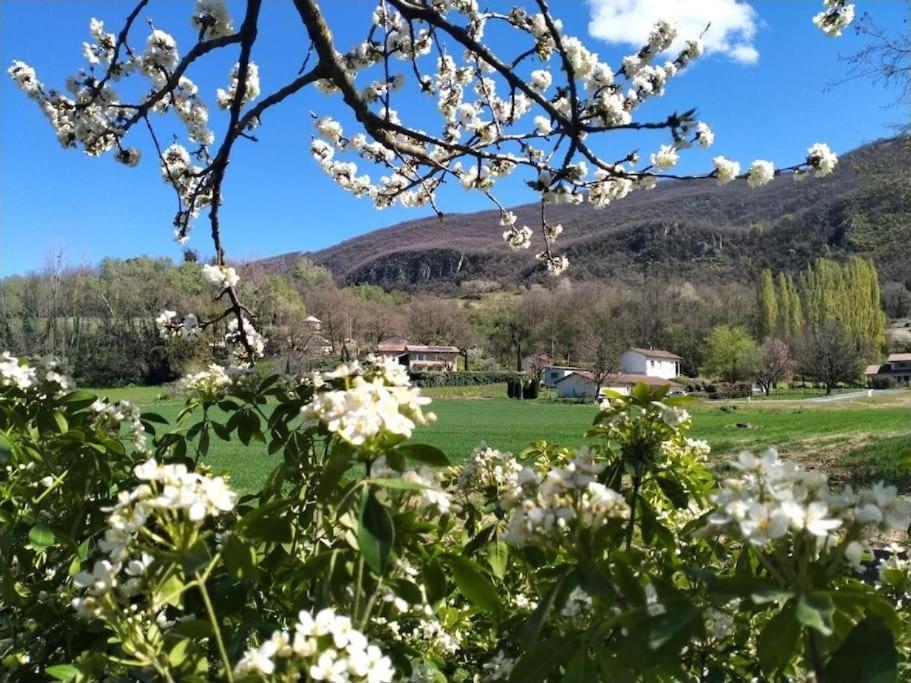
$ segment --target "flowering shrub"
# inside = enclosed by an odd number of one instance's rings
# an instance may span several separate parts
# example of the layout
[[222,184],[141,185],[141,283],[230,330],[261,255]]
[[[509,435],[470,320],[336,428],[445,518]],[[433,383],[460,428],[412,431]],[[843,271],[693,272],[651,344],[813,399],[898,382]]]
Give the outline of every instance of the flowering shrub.
[[[304,378],[264,376],[250,367],[213,367],[186,379],[187,404],[174,426],[160,432],[162,418],[73,389],[59,359],[18,360],[5,354],[0,365],[0,539],[7,561],[0,573],[0,662],[15,677],[41,676],[78,681],[115,677],[180,681],[724,680],[813,676],[822,681],[871,680],[871,657],[882,680],[894,680],[911,649],[906,610],[911,578],[907,556],[899,546],[871,574],[872,534],[905,529],[910,512],[891,487],[831,490],[823,474],[803,470],[771,453],[738,456],[728,477],[718,483],[706,466],[709,445],[686,436],[691,423],[683,399],[640,385],[629,395],[606,399],[588,434],[590,444],[568,449],[541,442],[517,456],[481,445],[458,466],[437,449],[410,440],[414,427],[434,418],[397,365],[372,360]],[[241,493],[203,464],[212,438],[263,441],[279,461],[256,492]]]

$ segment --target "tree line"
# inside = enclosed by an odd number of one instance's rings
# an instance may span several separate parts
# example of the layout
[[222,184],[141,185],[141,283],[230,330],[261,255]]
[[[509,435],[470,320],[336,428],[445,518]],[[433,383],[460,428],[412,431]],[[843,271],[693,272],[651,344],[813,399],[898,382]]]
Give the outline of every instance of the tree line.
[[[668,283],[658,274],[623,282],[563,280],[550,287],[535,284],[504,291],[448,297],[387,291],[373,284],[337,285],[330,271],[302,257],[281,273],[255,263],[238,265],[245,296],[268,340],[267,358],[279,370],[297,372],[319,367],[338,358],[364,355],[386,336],[401,335],[421,343],[452,344],[467,350],[470,369],[534,371],[551,362],[586,367],[601,381],[619,369],[620,354],[631,345],[670,349],[682,357],[682,374],[690,378],[704,376],[731,382],[754,380],[767,389],[796,373],[828,385],[859,379],[859,363],[877,358],[886,337],[876,270],[871,262],[854,257],[843,263],[820,258],[800,274],[761,272],[757,287],[735,282],[710,286],[693,283]],[[81,382],[92,385],[154,384],[172,380],[187,370],[222,358],[221,329],[214,326],[205,345],[160,340],[153,320],[164,309],[212,315],[219,311],[203,280],[197,254],[189,250],[180,264],[165,258],[104,259],[97,267],[66,267],[61,256],[50,258],[42,272],[0,280],[0,346],[20,355],[55,354],[69,358]],[[307,322],[308,315],[321,319],[318,333]]]

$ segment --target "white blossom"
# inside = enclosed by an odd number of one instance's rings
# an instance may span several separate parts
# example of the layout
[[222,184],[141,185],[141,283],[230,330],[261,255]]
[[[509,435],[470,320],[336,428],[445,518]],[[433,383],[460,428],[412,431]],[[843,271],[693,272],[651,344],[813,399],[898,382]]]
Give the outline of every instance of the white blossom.
[[771,162],[763,160],[755,160],[751,165],[747,175],[747,182],[750,187],[758,188],[770,182],[774,177],[775,173],[774,166]]
[[825,143],[816,143],[807,150],[807,154],[806,163],[814,169],[816,176],[825,176],[831,174],[834,170],[838,162],[838,158]]
[[651,164],[661,169],[665,170],[671,168],[677,164],[679,157],[677,149],[671,145],[662,145],[657,153],[651,154]]
[[725,184],[730,182],[737,178],[740,174],[740,163],[726,158],[722,156],[716,156],[713,160],[713,164],[719,184]]

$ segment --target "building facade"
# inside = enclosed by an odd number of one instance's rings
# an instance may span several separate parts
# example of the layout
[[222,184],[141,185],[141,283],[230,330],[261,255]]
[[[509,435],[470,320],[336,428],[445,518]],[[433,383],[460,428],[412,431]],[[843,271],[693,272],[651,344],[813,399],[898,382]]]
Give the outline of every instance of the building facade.
[[889,355],[885,364],[877,364],[868,366],[864,373],[869,385],[877,378],[889,378],[896,386],[905,387],[911,387],[911,353],[894,353]]
[[620,370],[622,374],[641,375],[669,380],[680,376],[681,357],[668,351],[633,347],[622,355],[620,361]]
[[377,346],[376,352],[378,356],[395,360],[411,371],[454,371],[458,369],[458,362],[460,350],[455,346],[414,344],[404,337],[396,336],[382,340]]

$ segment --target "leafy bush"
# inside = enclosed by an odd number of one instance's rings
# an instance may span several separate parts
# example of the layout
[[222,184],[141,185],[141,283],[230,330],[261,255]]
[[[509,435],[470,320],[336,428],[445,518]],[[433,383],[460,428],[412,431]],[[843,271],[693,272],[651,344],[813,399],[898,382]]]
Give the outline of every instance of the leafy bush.
[[[13,679],[198,681],[401,680],[617,681],[650,680],[864,680],[871,661],[882,680],[894,680],[909,656],[909,612],[896,609],[911,588],[911,563],[896,553],[878,569],[879,589],[858,579],[871,531],[903,529],[910,515],[893,488],[830,491],[824,476],[779,460],[775,453],[741,455],[733,467],[743,475],[717,483],[705,465],[709,446],[688,436],[687,400],[639,384],[630,396],[611,395],[588,432],[593,445],[571,448],[538,442],[519,457],[479,445],[463,466],[452,466],[438,449],[409,440],[415,426],[433,419],[421,394],[397,365],[351,363],[306,380],[259,373],[250,366],[212,367],[185,379],[188,401],[173,427],[157,416],[73,390],[62,363],[53,357],[31,363],[0,357],[0,539],[4,560],[0,579],[0,665]],[[265,442],[279,460],[260,491],[240,497],[204,464],[211,439]]]
[[514,372],[496,371],[462,371],[448,372],[432,371],[430,372],[417,372],[411,373],[411,379],[414,385],[422,388],[442,386],[471,386],[476,385],[504,383],[516,378],[524,378],[522,374]]
[[745,382],[728,383],[730,382],[718,382],[716,383],[707,385],[705,391],[709,399],[731,399],[746,398],[752,395],[752,385]]
[[874,389],[881,390],[894,388],[896,384],[893,377],[888,376],[878,375],[872,377],[870,383],[870,387]]

